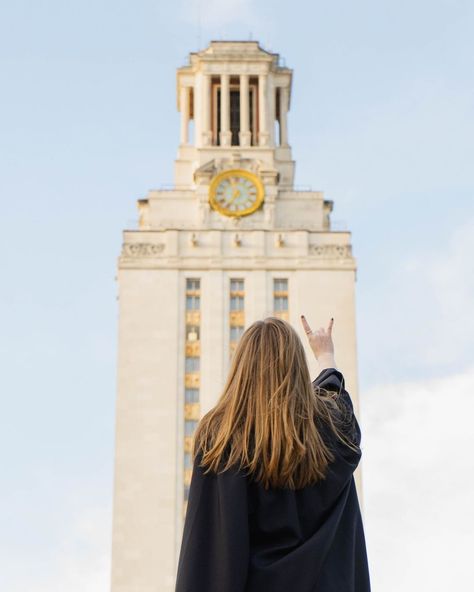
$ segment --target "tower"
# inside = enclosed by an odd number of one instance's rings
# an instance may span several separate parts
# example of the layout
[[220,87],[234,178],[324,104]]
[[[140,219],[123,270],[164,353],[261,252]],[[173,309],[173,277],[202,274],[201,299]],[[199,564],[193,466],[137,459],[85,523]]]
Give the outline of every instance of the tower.
[[[286,319],[299,331],[306,345],[299,318],[302,312],[316,327],[335,316],[336,359],[345,376],[347,388],[357,404],[357,371],[355,317],[356,263],[351,251],[350,232],[331,230],[330,212],[334,203],[317,191],[294,190],[294,165],[288,140],[288,119],[293,71],[281,65],[279,55],[263,50],[256,41],[214,41],[204,50],[190,54],[188,65],[177,69],[177,94],[181,128],[173,190],[151,190],[145,199],[138,200],[139,229],[123,231],[123,248],[118,261],[119,317],[115,469],[112,556],[112,592],[172,592],[191,475],[191,439],[200,417],[214,405],[223,387],[231,355],[243,330],[256,320],[272,314]],[[314,379],[317,365],[308,347],[308,359]],[[360,491],[359,468],[355,478]]]

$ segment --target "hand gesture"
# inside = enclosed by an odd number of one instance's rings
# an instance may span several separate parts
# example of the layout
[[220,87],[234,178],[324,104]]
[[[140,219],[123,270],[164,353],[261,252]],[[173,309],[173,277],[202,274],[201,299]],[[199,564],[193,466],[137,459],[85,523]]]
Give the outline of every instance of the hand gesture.
[[320,330],[312,331],[304,315],[301,315],[301,320],[311,348],[317,358],[324,354],[334,354],[334,346],[332,338],[332,330],[334,319],[331,317],[327,330],[321,327]]

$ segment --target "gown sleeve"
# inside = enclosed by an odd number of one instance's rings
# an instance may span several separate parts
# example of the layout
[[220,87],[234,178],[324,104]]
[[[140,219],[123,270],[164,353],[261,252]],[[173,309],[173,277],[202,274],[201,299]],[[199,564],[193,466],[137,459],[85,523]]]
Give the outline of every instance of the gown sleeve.
[[336,401],[338,407],[341,426],[344,432],[355,445],[360,446],[361,440],[361,432],[359,424],[355,415],[352,401],[350,396],[345,387],[345,382],[343,374],[335,368],[324,368],[313,382],[313,387],[320,387],[330,391],[338,393]]
[[249,560],[249,541],[247,489],[247,480],[245,474],[233,469],[218,474],[210,472],[204,475],[204,469],[200,467],[201,452],[198,452],[193,467],[177,572],[175,592],[244,592]]

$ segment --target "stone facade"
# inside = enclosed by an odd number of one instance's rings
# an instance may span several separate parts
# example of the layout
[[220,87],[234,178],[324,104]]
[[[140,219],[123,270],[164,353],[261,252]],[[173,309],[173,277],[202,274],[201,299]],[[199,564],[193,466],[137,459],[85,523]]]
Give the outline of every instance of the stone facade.
[[[177,93],[181,122],[180,144],[175,169],[175,187],[171,190],[151,190],[145,199],[138,200],[139,228],[123,232],[123,248],[118,260],[119,315],[115,474],[112,555],[112,592],[169,592],[173,590],[190,477],[189,448],[193,426],[215,404],[223,385],[236,341],[244,328],[256,320],[274,314],[290,321],[307,343],[298,318],[303,312],[316,329],[334,315],[336,360],[357,408],[358,399],[355,314],[356,262],[352,254],[350,232],[332,230],[330,218],[333,203],[320,192],[293,190],[294,166],[288,141],[287,113],[290,105],[292,70],[281,66],[278,54],[267,53],[254,41],[236,42],[217,41],[198,53],[190,54],[189,64],[177,70]],[[250,215],[224,215],[210,206],[209,189],[212,180],[222,171],[245,170],[262,180],[265,191],[262,205]],[[308,346],[308,361],[314,378],[318,367]],[[361,499],[360,469],[356,470],[356,481]]]

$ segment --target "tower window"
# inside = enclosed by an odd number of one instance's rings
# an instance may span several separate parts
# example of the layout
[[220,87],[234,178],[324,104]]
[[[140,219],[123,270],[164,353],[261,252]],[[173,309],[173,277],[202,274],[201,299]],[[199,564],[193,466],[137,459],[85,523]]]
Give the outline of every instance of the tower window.
[[232,295],[230,301],[230,310],[232,311],[236,311],[243,310],[244,308],[244,297],[242,296]]
[[288,300],[287,296],[275,296],[274,301],[274,308],[275,312],[279,312],[288,310]]
[[273,307],[274,315],[285,320],[288,320],[288,280],[285,278],[275,278],[273,281]]
[[[230,117],[229,128],[231,132],[231,145],[239,145],[240,117],[240,90],[237,88],[232,88],[229,92],[229,97]],[[217,89],[216,98],[216,126],[217,130],[216,139],[216,144],[220,145],[221,120],[222,96],[220,84]]]
[[244,290],[244,280],[242,279],[231,279],[230,282],[230,290],[231,292],[242,291]]
[[192,290],[200,290],[200,279],[188,278],[186,281],[186,289],[187,291]]
[[[239,136],[240,130],[240,84],[239,77],[231,77],[229,88],[229,129],[231,133],[231,145],[236,146],[240,144],[240,140]],[[220,77],[215,76],[212,81],[211,115],[212,137],[212,144],[216,145],[220,145],[221,120],[221,111],[222,101]],[[249,124],[249,129],[251,136],[250,145],[257,145],[257,127],[258,119],[257,115],[258,85],[258,78],[252,76],[249,80],[248,110]]]
[[186,373],[193,372],[198,372],[200,368],[200,358],[198,357],[188,357],[188,355],[185,359],[185,369]]
[[220,85],[216,85],[215,103],[216,107],[215,112],[215,124],[212,128],[216,130],[214,143],[217,145],[220,145],[221,120],[221,90]]
[[189,295],[187,296],[186,297],[186,309],[189,310],[198,310],[200,307],[200,296]]
[[231,138],[231,145],[239,145],[240,118],[240,90],[230,90],[230,130],[232,135]]
[[278,292],[282,291],[283,292],[287,292],[288,290],[288,280],[286,279],[274,279],[274,292]]
[[200,301],[201,285],[200,278],[186,278],[185,303],[185,348],[184,399],[184,460],[183,473],[184,488],[183,511],[186,511],[187,499],[189,492],[190,475],[192,471],[192,460],[190,454],[194,432],[198,423],[197,417],[199,416],[200,406],[199,398],[200,392]]
[[184,455],[184,468],[187,469],[192,468],[192,457],[190,452],[185,452]]
[[194,435],[194,432],[197,426],[198,422],[198,420],[185,420],[185,436],[189,437]]
[[185,391],[185,402],[188,403],[194,403],[199,402],[199,389],[195,388],[186,388]]
[[275,145],[281,146],[282,143],[281,138],[281,129],[280,106],[280,99],[281,95],[278,87],[275,90],[275,112],[274,131]]
[[245,314],[244,310],[245,302],[244,278],[230,278],[230,301],[229,324],[230,334],[229,353],[231,358],[235,350],[239,340],[244,331],[245,321]]
[[244,331],[244,327],[242,326],[231,326],[230,329],[230,341],[235,342],[239,340],[242,335]]

